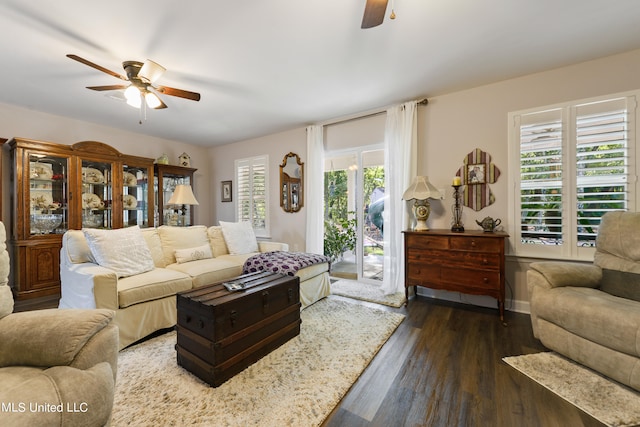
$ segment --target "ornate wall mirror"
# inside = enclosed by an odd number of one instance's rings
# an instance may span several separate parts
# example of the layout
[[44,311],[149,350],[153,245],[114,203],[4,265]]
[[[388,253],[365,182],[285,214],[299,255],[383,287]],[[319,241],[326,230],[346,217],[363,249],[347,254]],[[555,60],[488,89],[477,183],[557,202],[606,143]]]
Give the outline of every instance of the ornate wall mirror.
[[280,204],[285,212],[297,212],[303,207],[303,188],[304,164],[296,153],[291,152],[284,156],[282,164],[280,166]]

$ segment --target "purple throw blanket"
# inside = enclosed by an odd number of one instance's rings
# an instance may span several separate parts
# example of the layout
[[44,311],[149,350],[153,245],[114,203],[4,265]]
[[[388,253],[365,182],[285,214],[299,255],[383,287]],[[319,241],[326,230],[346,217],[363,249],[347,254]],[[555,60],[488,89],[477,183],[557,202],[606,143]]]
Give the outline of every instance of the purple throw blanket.
[[243,274],[262,271],[269,271],[275,273],[286,274],[293,277],[297,271],[306,267],[316,264],[331,262],[327,256],[310,253],[296,252],[273,251],[258,254],[251,257],[245,261],[243,268]]

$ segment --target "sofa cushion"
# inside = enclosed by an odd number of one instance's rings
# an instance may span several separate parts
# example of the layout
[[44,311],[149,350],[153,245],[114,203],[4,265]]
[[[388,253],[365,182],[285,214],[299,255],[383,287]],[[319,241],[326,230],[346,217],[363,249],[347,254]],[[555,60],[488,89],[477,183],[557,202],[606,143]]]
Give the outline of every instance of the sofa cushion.
[[537,316],[566,330],[576,335],[601,345],[636,357],[640,356],[640,303],[632,300],[625,299],[610,295],[597,289],[578,287],[560,287],[541,292],[533,293],[531,304],[536,306]]
[[176,249],[175,253],[176,263],[182,263],[212,258],[212,252],[209,243],[201,246],[197,247],[182,249]]
[[162,245],[164,256],[164,261],[166,266],[176,263],[175,252],[176,249],[183,249],[201,246],[209,243],[206,231],[207,227],[203,225],[198,225],[186,227],[179,227],[162,225],[158,229]]
[[132,305],[163,298],[192,288],[192,280],[188,275],[168,269],[157,268],[151,271],[118,280],[118,300],[119,308],[125,308]]
[[155,266],[148,247],[139,227],[135,226],[119,229],[101,230],[103,229],[82,229],[92,254],[96,261],[99,265],[113,270],[120,277],[126,277],[153,270]]
[[165,267],[164,256],[160,236],[156,228],[142,228],[142,234],[146,242],[150,252],[153,260],[156,267],[161,268]]
[[229,250],[228,249],[222,233],[222,226],[212,226],[207,229],[207,233],[209,238],[210,245],[212,250],[213,256],[216,257],[229,254]]
[[226,244],[231,255],[236,255],[257,252],[259,251],[257,240],[251,223],[247,221],[235,222],[236,223],[231,222],[219,221]]
[[620,297],[634,300],[640,302],[640,274],[633,273],[615,270],[603,269],[602,271],[603,275],[600,287],[600,290],[609,294]]
[[84,234],[82,230],[67,230],[63,236],[63,247],[69,260],[75,264],[90,262],[92,263],[96,263],[96,261],[92,254]]
[[193,288],[220,282],[241,275],[243,262],[235,261],[231,259],[215,258],[211,258],[180,264],[174,264],[167,266],[167,268],[190,276],[193,283]]

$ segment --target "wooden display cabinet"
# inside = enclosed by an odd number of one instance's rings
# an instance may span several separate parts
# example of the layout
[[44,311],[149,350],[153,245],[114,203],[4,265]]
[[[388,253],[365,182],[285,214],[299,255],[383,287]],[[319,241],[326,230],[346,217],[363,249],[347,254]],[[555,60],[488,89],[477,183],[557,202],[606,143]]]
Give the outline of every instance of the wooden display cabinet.
[[[155,164],[154,167],[155,180],[154,185],[155,192],[156,220],[157,225],[178,225],[178,211],[181,207],[166,204],[168,203],[177,184],[190,184],[195,193],[193,177],[197,169],[180,166],[161,164]],[[194,209],[190,206],[186,206],[186,226],[194,225]]]
[[153,189],[149,183],[153,173],[153,159],[124,155],[108,145],[93,140],[70,145],[15,138],[9,141],[12,168],[11,215],[11,231],[13,290],[18,300],[60,294],[60,251],[64,232],[69,229],[94,228],[118,228],[135,225],[142,227],[154,226],[153,211],[148,202],[153,199]]

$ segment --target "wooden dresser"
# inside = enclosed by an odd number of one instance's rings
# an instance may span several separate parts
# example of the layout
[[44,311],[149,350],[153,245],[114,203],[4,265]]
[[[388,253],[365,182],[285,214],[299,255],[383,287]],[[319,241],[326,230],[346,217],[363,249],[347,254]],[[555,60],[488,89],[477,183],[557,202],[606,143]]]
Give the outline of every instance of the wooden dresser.
[[477,295],[486,295],[497,298],[500,318],[504,322],[505,282],[505,245],[508,234],[500,232],[469,231],[463,232],[452,232],[448,230],[431,230],[427,231],[404,231],[405,253],[405,292],[408,302],[409,288],[418,286]]

